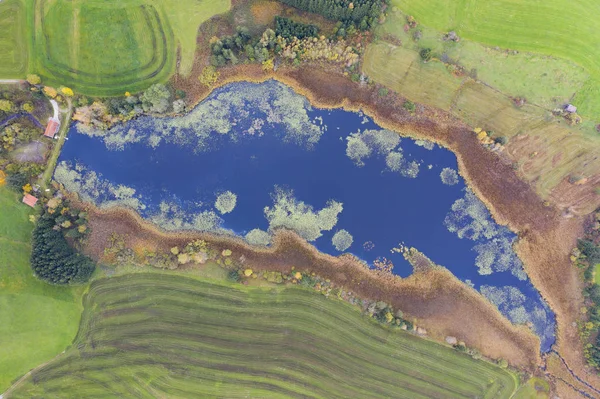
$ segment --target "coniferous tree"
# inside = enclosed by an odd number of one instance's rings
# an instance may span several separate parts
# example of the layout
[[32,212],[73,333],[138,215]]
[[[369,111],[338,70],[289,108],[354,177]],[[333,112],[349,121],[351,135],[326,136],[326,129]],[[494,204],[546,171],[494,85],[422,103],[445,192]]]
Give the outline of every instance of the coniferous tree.
[[52,215],[46,212],[40,218],[33,232],[33,245],[31,257],[31,265],[35,275],[39,278],[52,284],[60,284],[60,285],[85,282],[89,280],[95,268],[94,262],[88,257],[78,253],[68,244],[61,231],[55,228],[56,224],[56,218]]

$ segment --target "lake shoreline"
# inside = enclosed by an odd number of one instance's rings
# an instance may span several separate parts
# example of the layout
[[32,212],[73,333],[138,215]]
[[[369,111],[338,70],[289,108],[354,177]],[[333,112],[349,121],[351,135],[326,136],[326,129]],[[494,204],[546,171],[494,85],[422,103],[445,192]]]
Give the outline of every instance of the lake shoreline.
[[[460,173],[468,185],[484,203],[498,223],[508,225],[520,238],[515,248],[531,281],[555,314],[557,323],[556,341],[555,348],[579,374],[585,373],[590,381],[600,387],[600,377],[587,373],[588,367],[583,356],[583,349],[577,327],[573,325],[579,318],[579,309],[583,305],[582,284],[568,257],[583,229],[583,217],[577,215],[566,220],[557,208],[547,207],[530,186],[518,177],[509,160],[491,152],[483,147],[466,124],[444,111],[424,106],[420,116],[412,116],[402,108],[403,97],[391,94],[384,99],[378,96],[375,88],[361,87],[334,69],[316,65],[295,69],[282,67],[276,72],[266,72],[258,65],[245,65],[236,67],[223,68],[217,87],[236,81],[261,82],[268,79],[275,79],[291,87],[297,92],[307,97],[312,105],[322,108],[342,108],[353,111],[361,110],[371,117],[381,127],[397,131],[412,137],[428,139],[450,150],[457,156]],[[208,96],[212,91],[200,85],[193,74],[190,79],[174,78],[175,85],[183,88],[200,87],[194,99],[195,104]]]
[[[452,151],[457,157],[460,173],[467,185],[487,207],[497,222],[508,226],[520,236],[514,250],[521,259],[532,283],[555,314],[557,323],[556,341],[555,348],[581,377],[584,373],[592,384],[600,385],[600,376],[587,373],[588,367],[583,356],[583,349],[576,323],[579,318],[579,309],[583,306],[582,283],[568,256],[582,233],[584,217],[573,215],[565,217],[561,211],[552,205],[548,206],[535,192],[532,187],[519,177],[507,157],[493,153],[481,145],[470,127],[444,111],[423,106],[418,116],[412,115],[403,109],[402,105],[404,100],[401,96],[391,95],[382,100],[374,88],[362,87],[333,70],[327,70],[315,66],[297,69],[282,68],[278,71],[266,73],[258,65],[246,65],[238,67],[226,68],[217,84],[221,86],[231,82],[242,81],[261,82],[268,79],[275,79],[293,88],[296,92],[305,96],[315,106],[321,108],[341,108],[351,111],[362,111],[380,126],[411,137],[430,140]],[[208,96],[209,91],[198,99]]]
[[[557,209],[546,206],[526,183],[520,180],[507,160],[482,147],[470,129],[461,122],[442,111],[422,107],[417,116],[411,115],[402,108],[402,97],[391,94],[383,100],[372,88],[359,86],[340,74],[318,68],[291,69],[283,67],[276,72],[265,73],[259,65],[245,65],[237,67],[223,68],[218,84],[209,90],[198,83],[186,80],[175,82],[176,86],[189,88],[191,84],[200,89],[193,97],[194,105],[206,98],[215,88],[239,81],[262,82],[269,79],[275,79],[293,88],[296,92],[305,96],[316,107],[328,109],[341,108],[352,111],[363,111],[382,127],[394,130],[411,137],[430,140],[452,151],[457,156],[460,172],[469,186],[486,205],[497,222],[508,225],[521,236],[515,249],[522,260],[532,282],[542,295],[556,315],[558,327],[556,345],[570,362],[584,368],[583,358],[572,354],[582,353],[576,329],[570,325],[577,317],[579,307],[582,302],[576,271],[572,269],[568,255],[581,229],[581,218],[575,217],[568,219],[562,217]],[[484,169],[480,165],[493,165]]]

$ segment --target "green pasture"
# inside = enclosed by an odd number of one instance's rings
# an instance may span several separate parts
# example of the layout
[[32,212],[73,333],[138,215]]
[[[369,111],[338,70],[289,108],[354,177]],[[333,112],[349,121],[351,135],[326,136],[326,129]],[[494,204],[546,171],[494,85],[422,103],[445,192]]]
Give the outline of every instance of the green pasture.
[[32,212],[30,208],[20,202],[21,197],[6,188],[0,188],[0,393],[9,387],[12,381],[38,365],[51,359],[67,347],[76,335],[82,309],[81,302],[82,288],[63,288],[49,285],[38,280],[33,276],[29,263],[31,231],[34,225],[27,219]]
[[514,53],[503,48],[498,50],[462,37],[459,43],[442,40],[443,32],[421,24],[417,27],[422,33],[422,37],[418,42],[413,40],[412,31],[406,33],[403,28],[406,22],[406,14],[397,10],[389,12],[387,22],[376,29],[379,37],[393,36],[401,40],[404,47],[416,51],[420,48],[430,47],[436,55],[446,54],[450,59],[462,65],[469,71],[475,69],[479,80],[508,95],[516,97],[525,97],[528,102],[550,109],[558,107],[570,101],[577,92],[583,89],[590,76],[584,68],[568,60],[541,54],[522,52]]
[[[196,47],[196,37],[200,24],[216,14],[226,12],[230,6],[230,0],[126,0],[122,1],[86,0],[40,0],[33,2],[22,0],[7,0],[0,3],[0,57],[9,56],[12,62],[0,65],[0,77],[23,77],[27,73],[39,73],[46,84],[68,86],[84,94],[93,95],[119,95],[126,91],[137,92],[156,82],[164,82],[174,73],[177,65],[181,74],[190,74],[193,63]],[[28,53],[32,59],[27,62]]]
[[[486,45],[550,55],[569,60],[583,67],[590,76],[582,88],[578,90],[574,102],[579,108],[582,115],[595,119],[600,112],[600,48],[596,45],[600,40],[600,24],[596,17],[600,11],[600,3],[594,0],[582,0],[575,2],[566,2],[562,0],[530,1],[500,0],[496,1],[478,0],[425,0],[421,1],[393,0],[392,4],[408,14],[412,15],[424,25],[443,32],[454,30],[461,37]],[[552,74],[552,70],[540,70],[540,72]]]
[[25,24],[26,19],[25,8],[20,0],[6,0],[0,3],[0,79],[17,78],[22,77],[26,74],[28,58],[27,43],[25,39],[27,30]]
[[136,397],[140,398],[239,397],[281,398],[301,397],[322,398],[510,398],[518,385],[514,374],[489,363],[474,360],[467,355],[398,330],[390,331],[365,318],[351,305],[299,288],[265,287],[260,288],[217,284],[181,276],[151,273],[140,273],[96,280],[85,297],[82,322],[74,344],[65,354],[35,372],[11,394],[10,398],[53,397]]

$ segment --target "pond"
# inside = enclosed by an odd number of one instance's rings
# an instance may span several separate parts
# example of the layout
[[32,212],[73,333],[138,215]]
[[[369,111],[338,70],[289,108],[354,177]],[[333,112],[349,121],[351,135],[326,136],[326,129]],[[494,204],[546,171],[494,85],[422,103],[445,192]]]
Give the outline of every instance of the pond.
[[542,339],[542,350],[547,351],[554,342],[555,317],[528,279],[521,262],[511,248],[517,236],[508,229],[495,223],[486,207],[467,187],[457,171],[457,161],[453,153],[430,142],[401,137],[395,133],[381,128],[365,115],[341,110],[313,109],[307,100],[288,87],[275,81],[262,83],[234,83],[217,90],[186,115],[166,118],[144,116],[107,130],[76,124],[72,126],[55,173],[55,179],[84,198],[102,207],[121,205],[133,208],[146,218],[168,230],[189,229],[241,236],[254,245],[268,245],[273,231],[281,227],[292,229],[323,252],[336,256],[346,252],[354,254],[371,266],[391,267],[396,275],[406,276],[412,273],[411,265],[394,249],[402,245],[414,247],[486,296],[511,322],[530,324]]

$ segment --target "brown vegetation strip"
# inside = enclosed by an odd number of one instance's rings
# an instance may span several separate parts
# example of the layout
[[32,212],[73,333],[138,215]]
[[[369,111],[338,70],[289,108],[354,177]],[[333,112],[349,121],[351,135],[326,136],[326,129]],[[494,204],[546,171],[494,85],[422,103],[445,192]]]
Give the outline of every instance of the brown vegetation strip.
[[[197,238],[205,239],[220,249],[231,249],[235,257],[245,256],[245,265],[255,270],[274,270],[288,273],[293,266],[298,270],[308,270],[350,289],[358,296],[386,301],[410,316],[417,318],[417,324],[426,328],[431,336],[441,340],[450,335],[465,341],[468,346],[476,348],[489,357],[507,359],[513,365],[531,370],[539,363],[539,339],[526,328],[514,326],[478,293],[465,285],[447,270],[442,267],[416,273],[404,280],[367,269],[351,257],[334,257],[320,253],[312,246],[293,233],[286,231],[279,231],[271,248],[254,248],[239,239],[190,232],[170,233],[160,231],[133,212],[123,209],[101,210],[90,208],[91,233],[88,237],[86,251],[98,260],[102,258],[104,248],[108,246],[111,234],[116,233],[125,237],[126,246],[131,248],[150,247],[166,252],[174,246],[183,246],[190,241]],[[466,321],[464,315],[470,315]]]

